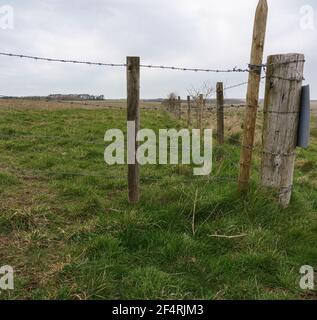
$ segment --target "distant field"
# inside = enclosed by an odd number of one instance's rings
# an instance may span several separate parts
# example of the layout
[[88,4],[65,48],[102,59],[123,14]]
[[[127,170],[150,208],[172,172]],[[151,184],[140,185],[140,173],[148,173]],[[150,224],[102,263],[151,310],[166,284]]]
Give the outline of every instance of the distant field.
[[317,101],[312,101],[311,103],[311,107],[314,113],[317,113]]
[[[126,108],[126,100],[122,99],[115,99],[88,101],[53,101],[41,100],[7,99],[0,99],[0,107],[4,108],[33,109],[35,108],[40,109],[79,109],[77,108],[86,109],[116,108],[119,108],[117,109]],[[140,107],[148,109],[152,108],[154,109],[163,108],[162,102],[154,101],[146,101],[140,100]],[[235,99],[227,99],[225,103],[229,105],[234,104],[244,104],[243,100]],[[183,108],[187,109],[187,104],[184,100],[182,103]],[[208,103],[215,105],[216,101],[213,100]]]
[[[83,106],[45,102],[21,101],[0,101],[0,261],[15,268],[15,291],[1,292],[0,299],[205,299],[212,300],[235,299],[317,299],[317,291],[302,291],[299,287],[299,270],[302,265],[317,266],[317,118],[313,117],[311,147],[307,150],[298,150],[292,205],[285,211],[278,206],[274,197],[259,188],[260,151],[255,154],[252,175],[252,189],[248,195],[242,196],[236,192],[236,179],[239,166],[242,111],[226,111],[226,144],[214,148],[214,165],[211,177],[193,178],[191,165],[147,166],[141,168],[141,202],[133,207],[127,201],[126,166],[106,166],[103,160],[105,130],[115,128],[126,129],[126,110],[106,108],[112,106],[124,106],[124,101],[105,101],[102,107]],[[185,113],[182,120],[164,111],[141,110],[142,125],[156,131],[161,128],[181,128],[187,125]],[[261,115],[258,116],[256,148],[261,146]],[[215,122],[214,114],[208,113],[204,116],[207,126]],[[150,103],[142,106],[150,107],[156,104]]]
[[[0,108],[23,109],[33,109],[46,110],[69,109],[92,109],[115,108],[126,108],[126,100],[118,100],[86,101],[47,101],[43,100],[39,101],[35,100],[11,99],[7,100],[3,99],[0,99]],[[140,106],[142,108],[153,108],[153,109],[162,107],[162,102],[145,102],[141,101]]]

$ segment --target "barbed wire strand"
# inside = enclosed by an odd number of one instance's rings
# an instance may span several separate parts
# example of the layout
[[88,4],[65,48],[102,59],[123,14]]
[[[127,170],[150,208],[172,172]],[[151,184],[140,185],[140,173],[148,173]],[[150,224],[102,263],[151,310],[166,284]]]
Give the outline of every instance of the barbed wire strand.
[[[79,64],[99,66],[108,67],[127,67],[127,63],[110,63],[87,61],[74,60],[66,59],[62,59],[43,57],[20,54],[0,52],[0,55],[10,57],[25,59],[29,59],[37,61],[55,62],[62,63],[66,63]],[[142,68],[170,70],[181,71],[199,72],[216,73],[239,73],[250,72],[250,68],[239,68],[237,67],[225,69],[219,69],[197,68],[179,67],[159,65],[145,64],[141,64],[140,67]]]
[[[156,69],[163,69],[181,71],[201,72],[222,73],[232,73],[251,72],[255,72],[260,73],[263,67],[263,70],[269,66],[278,65],[282,65],[301,62],[305,62],[305,60],[295,60],[284,62],[274,63],[267,65],[266,64],[256,65],[248,64],[248,68],[240,68],[236,67],[227,69],[215,69],[195,68],[179,67],[159,65],[146,64],[142,64],[139,66],[143,68]],[[20,58],[27,59],[31,59],[37,61],[55,62],[64,63],[82,64],[89,65],[108,67],[127,67],[127,63],[108,63],[100,62],[86,61],[66,59],[62,59],[43,57],[21,54],[12,53],[4,52],[0,52],[0,55],[10,57]]]

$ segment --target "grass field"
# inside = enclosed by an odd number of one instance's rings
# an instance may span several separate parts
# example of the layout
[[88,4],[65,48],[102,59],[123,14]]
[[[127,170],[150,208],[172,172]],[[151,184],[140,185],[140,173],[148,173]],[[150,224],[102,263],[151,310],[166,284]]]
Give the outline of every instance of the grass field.
[[[126,113],[120,110],[95,109],[61,106],[55,108],[10,105],[6,102],[0,102],[0,265],[12,265],[15,270],[15,290],[0,293],[0,299],[317,299],[317,291],[302,291],[299,287],[299,269],[303,265],[317,266],[317,117],[313,118],[311,147],[307,150],[299,150],[296,166],[296,179],[291,207],[284,210],[278,206],[273,196],[260,190],[258,186],[259,158],[254,159],[252,191],[244,197],[236,193],[236,182],[227,177],[236,178],[240,151],[232,137],[240,137],[236,132],[228,132],[226,146],[214,150],[215,163],[211,178],[193,178],[191,166],[146,166],[141,168],[142,200],[137,206],[127,204],[126,167],[108,167],[103,160],[104,145],[103,138],[106,129],[126,127]],[[153,111],[142,111],[142,126],[148,128],[181,128],[183,124],[165,112]],[[211,235],[244,235],[236,238],[218,238]]]

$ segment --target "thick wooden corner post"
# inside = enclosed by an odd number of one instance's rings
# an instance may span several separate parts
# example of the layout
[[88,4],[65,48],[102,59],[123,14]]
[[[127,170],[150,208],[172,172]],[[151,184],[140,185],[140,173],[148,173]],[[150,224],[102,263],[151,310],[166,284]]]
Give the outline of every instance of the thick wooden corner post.
[[217,139],[218,145],[223,145],[224,143],[224,99],[223,84],[222,82],[218,82],[216,87],[217,97]]
[[290,203],[293,184],[293,177],[296,154],[295,149],[297,144],[300,103],[301,96],[304,64],[304,55],[300,54],[270,55],[267,62],[267,75],[264,108],[263,143],[263,151],[261,171],[261,183],[263,187],[271,188],[277,190],[279,201],[283,207],[287,207]]
[[259,93],[263,60],[264,45],[265,39],[267,21],[268,11],[267,0],[259,0],[256,12],[254,24],[253,38],[251,54],[250,67],[246,105],[246,112],[244,128],[243,142],[240,163],[240,169],[238,181],[238,187],[240,191],[244,191],[248,189],[251,171],[252,154],[253,152],[256,121],[257,112],[259,101]]
[[138,146],[137,139],[137,134],[140,129],[140,113],[139,109],[140,89],[140,57],[127,57],[127,118],[128,122],[133,124],[132,127],[133,132],[132,133],[128,140],[128,179],[129,201],[131,203],[137,203],[140,197],[139,192],[139,166],[137,160],[137,150]]

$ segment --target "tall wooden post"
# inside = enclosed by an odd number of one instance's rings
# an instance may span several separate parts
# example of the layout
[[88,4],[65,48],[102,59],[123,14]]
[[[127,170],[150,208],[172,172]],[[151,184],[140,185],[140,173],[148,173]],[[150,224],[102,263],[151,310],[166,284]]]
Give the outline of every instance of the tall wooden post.
[[261,77],[261,72],[263,60],[263,55],[265,38],[267,21],[268,11],[267,0],[259,0],[256,12],[254,26],[252,48],[251,52],[250,69],[246,105],[246,113],[244,127],[244,131],[242,149],[240,163],[240,169],[238,183],[239,190],[244,191],[248,189],[251,171],[252,154],[254,145],[254,141],[256,122],[257,111],[259,102],[259,93]]
[[140,113],[139,109],[140,89],[140,57],[127,57],[127,120],[135,123],[134,130],[134,135],[132,135],[131,141],[128,141],[128,154],[130,149],[131,154],[128,157],[130,158],[128,162],[128,179],[129,201],[131,203],[137,203],[139,200],[139,167],[136,156],[138,145],[136,140],[137,134],[140,128]]
[[278,191],[279,201],[283,207],[287,207],[290,202],[292,190],[294,169],[296,155],[295,150],[297,143],[298,126],[299,118],[300,104],[304,64],[304,55],[300,54],[270,55],[267,62],[267,75],[264,108],[263,145],[263,151],[261,173],[261,182],[262,186],[276,189]]
[[218,145],[223,145],[224,143],[224,101],[223,84],[222,82],[218,82],[216,86],[217,98],[217,139]]
[[191,120],[191,97],[189,96],[187,96],[187,100],[188,112],[188,127],[190,127],[192,123]]

